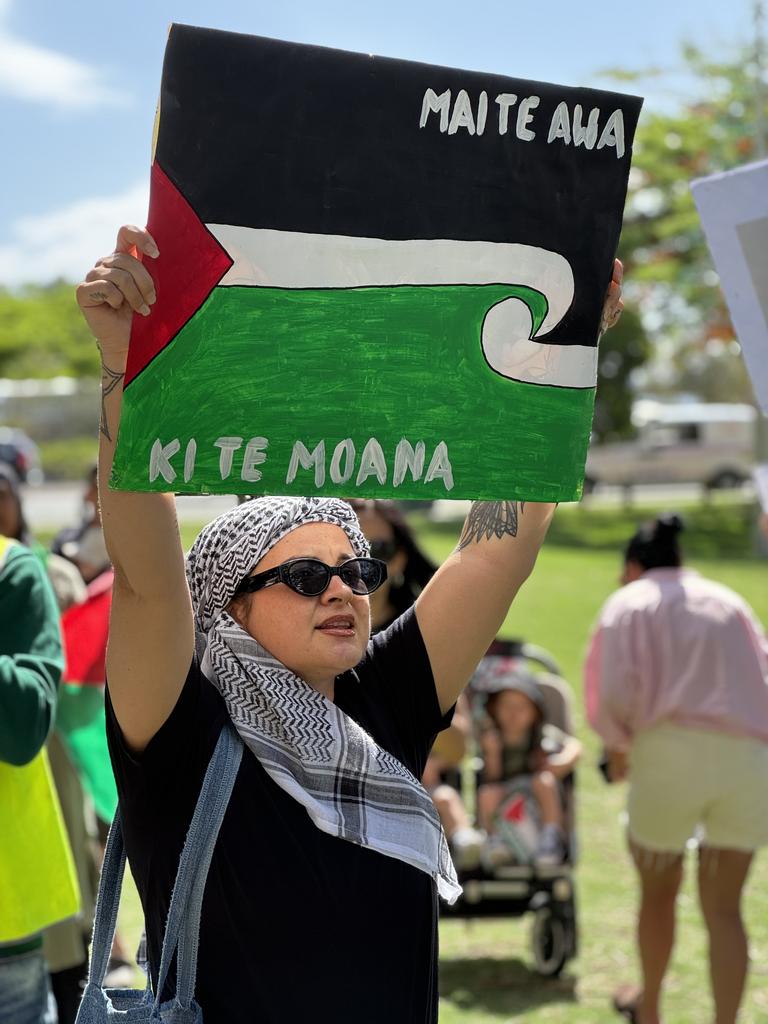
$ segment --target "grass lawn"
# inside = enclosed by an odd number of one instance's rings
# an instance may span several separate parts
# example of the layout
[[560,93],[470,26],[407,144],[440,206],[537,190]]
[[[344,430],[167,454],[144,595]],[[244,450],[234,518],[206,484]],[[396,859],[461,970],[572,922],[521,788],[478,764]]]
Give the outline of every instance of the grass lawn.
[[[596,1024],[613,1019],[607,1005],[615,984],[635,977],[632,933],[635,890],[633,875],[624,850],[620,818],[624,795],[621,788],[605,786],[594,768],[598,746],[580,718],[579,734],[588,749],[578,779],[579,832],[583,852],[578,873],[582,951],[561,979],[546,983],[530,972],[529,919],[469,923],[447,920],[441,927],[441,1024],[496,1024],[521,1019],[537,1024],[567,1022]],[[580,713],[580,666],[588,632],[602,602],[615,587],[619,569],[619,550],[640,513],[566,508],[559,511],[554,529],[536,568],[505,622],[503,635],[522,637],[547,647],[554,655],[577,693],[577,707]],[[749,558],[748,512],[739,505],[727,510],[718,505],[690,510],[690,565],[743,593],[764,623],[768,623],[768,566]],[[666,1011],[669,1024],[703,1024],[712,1019],[706,979],[706,945],[690,878],[681,899],[677,950],[668,985]],[[768,1022],[768,856],[755,865],[745,905],[752,939],[752,974],[742,1017],[743,1024]],[[459,529],[433,526],[419,519],[419,536],[436,561],[444,557],[454,544]],[[121,918],[123,931],[133,944],[141,925],[135,891],[128,890]],[[184,541],[188,546],[196,531],[184,530]]]

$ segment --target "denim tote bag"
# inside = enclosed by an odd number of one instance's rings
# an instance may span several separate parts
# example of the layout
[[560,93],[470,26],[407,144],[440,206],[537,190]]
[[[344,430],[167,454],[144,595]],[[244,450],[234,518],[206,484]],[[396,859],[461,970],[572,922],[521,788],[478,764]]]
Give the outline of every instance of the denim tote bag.
[[[242,756],[243,744],[228,722],[223,727],[206,773],[181,856],[170,904],[164,937],[156,994],[152,993],[149,976],[146,989],[104,989],[103,985],[116,926],[121,888],[126,860],[119,811],[114,818],[106,848],[97,901],[89,978],[76,1019],[76,1024],[140,1024],[144,1022],[162,1022],[166,1024],[203,1024],[202,1010],[194,1000],[200,920],[207,875],[220,828],[229,800]],[[177,952],[176,995],[161,1004],[160,1000],[174,952]]]

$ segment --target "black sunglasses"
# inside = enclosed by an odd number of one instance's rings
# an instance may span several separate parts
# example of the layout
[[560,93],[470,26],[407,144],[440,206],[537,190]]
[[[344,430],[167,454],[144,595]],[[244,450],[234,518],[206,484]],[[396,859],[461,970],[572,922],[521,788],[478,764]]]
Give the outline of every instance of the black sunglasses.
[[337,566],[330,566],[316,558],[298,558],[287,561],[271,569],[245,578],[238,587],[236,593],[251,593],[278,583],[283,583],[300,595],[314,597],[321,595],[327,588],[334,576],[338,576],[357,595],[369,595],[380,587],[387,577],[387,565],[378,559],[361,557],[350,559]]

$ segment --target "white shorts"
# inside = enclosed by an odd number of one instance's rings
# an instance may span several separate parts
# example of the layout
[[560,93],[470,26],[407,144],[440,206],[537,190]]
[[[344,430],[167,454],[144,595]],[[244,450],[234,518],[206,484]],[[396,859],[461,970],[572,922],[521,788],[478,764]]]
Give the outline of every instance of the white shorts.
[[628,806],[630,838],[641,847],[655,852],[682,853],[688,840],[696,836],[708,847],[750,852],[768,844],[768,743],[749,738],[663,724],[638,734],[634,739],[630,757],[630,782]]

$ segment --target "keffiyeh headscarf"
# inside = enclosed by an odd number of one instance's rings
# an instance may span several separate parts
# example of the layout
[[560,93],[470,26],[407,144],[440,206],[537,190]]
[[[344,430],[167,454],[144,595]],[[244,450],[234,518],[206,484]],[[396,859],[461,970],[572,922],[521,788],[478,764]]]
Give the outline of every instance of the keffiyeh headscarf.
[[187,558],[187,573],[195,614],[196,644],[202,672],[220,691],[238,734],[276,784],[303,805],[316,827],[329,834],[372,849],[422,870],[436,880],[439,894],[452,904],[461,892],[436,809],[422,785],[403,764],[377,744],[354,720],[269,654],[226,610],[240,582],[276,543],[293,530],[308,523],[327,523],[343,529],[356,556],[367,556],[370,548],[349,505],[337,499],[269,497],[251,500],[222,515],[202,531]]

